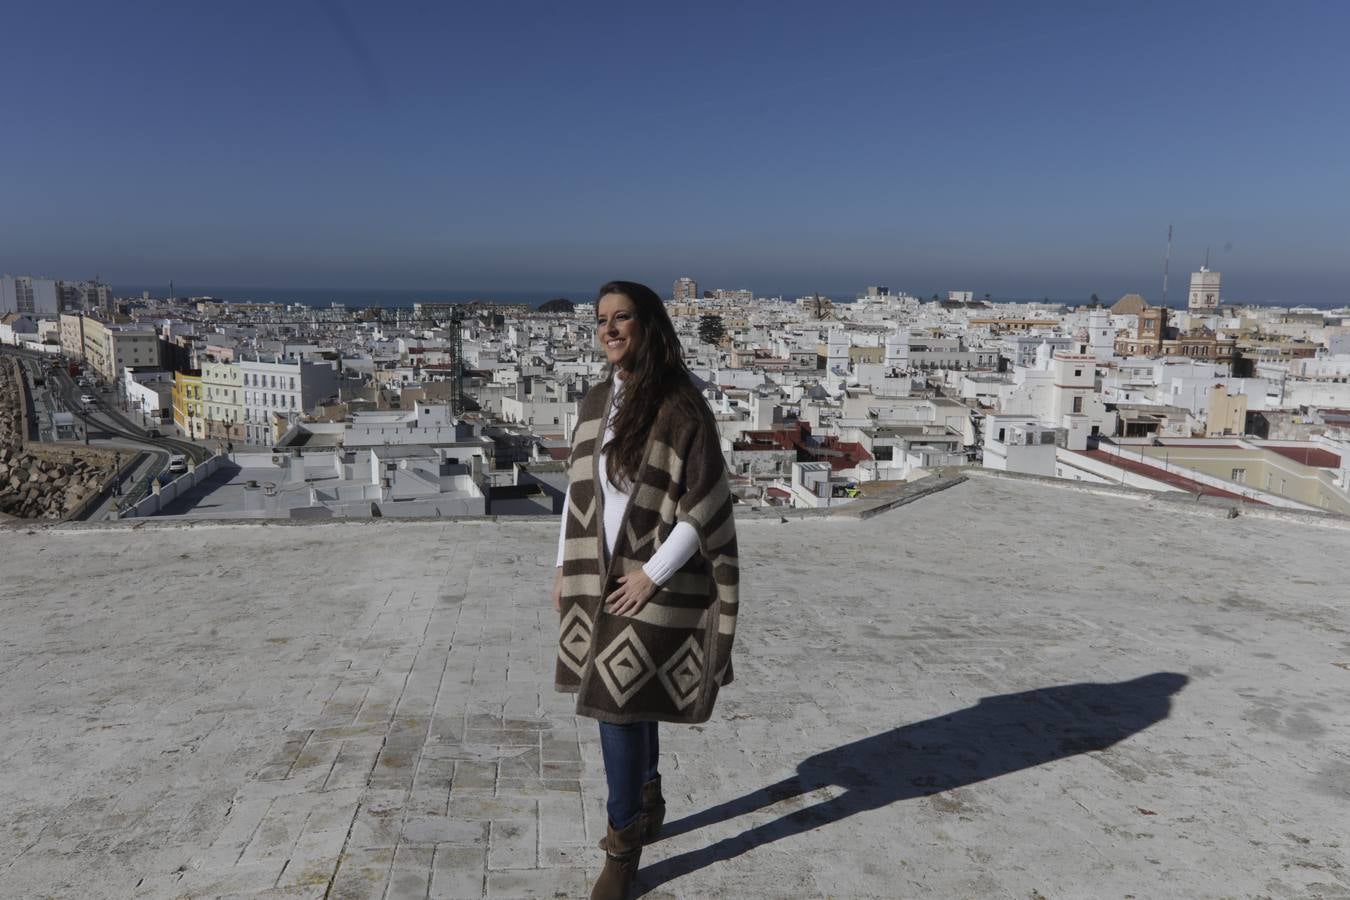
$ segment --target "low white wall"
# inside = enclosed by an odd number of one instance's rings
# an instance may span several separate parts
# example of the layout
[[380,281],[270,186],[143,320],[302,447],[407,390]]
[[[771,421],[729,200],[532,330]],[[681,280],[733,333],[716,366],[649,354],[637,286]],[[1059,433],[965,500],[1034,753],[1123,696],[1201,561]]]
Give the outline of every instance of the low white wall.
[[167,504],[195,486],[219,469],[225,458],[222,454],[217,454],[170,482],[161,486],[158,494],[153,491],[142,500],[133,506],[121,511],[119,518],[143,517],[155,515]]

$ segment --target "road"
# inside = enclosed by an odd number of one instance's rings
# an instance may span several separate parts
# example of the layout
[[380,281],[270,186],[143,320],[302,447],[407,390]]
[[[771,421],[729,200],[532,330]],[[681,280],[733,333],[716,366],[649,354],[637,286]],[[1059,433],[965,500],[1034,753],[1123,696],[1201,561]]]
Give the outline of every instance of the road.
[[[101,511],[112,507],[114,499],[123,507],[135,504],[150,492],[152,481],[166,471],[171,454],[183,454],[195,464],[201,464],[213,454],[210,449],[190,441],[171,437],[149,435],[146,429],[118,410],[113,393],[79,386],[64,367],[51,368],[51,362],[58,361],[65,365],[67,360],[1,345],[0,352],[19,358],[27,375],[30,391],[54,409],[69,411],[81,422],[86,443],[115,450],[124,448],[131,453],[143,452],[149,455],[148,462],[137,467],[130,477],[131,484],[119,498],[113,498],[91,514],[90,518],[102,518]],[[29,440],[39,437],[44,424],[39,421],[33,425],[39,435],[29,435]],[[95,397],[93,403],[83,404],[80,399],[85,393]],[[39,379],[44,383],[40,387],[35,384]],[[97,439],[93,437],[96,432],[102,436]]]

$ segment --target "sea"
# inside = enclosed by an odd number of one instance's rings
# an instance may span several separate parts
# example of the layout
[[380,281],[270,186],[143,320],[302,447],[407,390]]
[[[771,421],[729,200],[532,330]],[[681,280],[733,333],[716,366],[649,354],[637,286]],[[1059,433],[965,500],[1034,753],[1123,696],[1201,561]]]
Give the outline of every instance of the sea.
[[[528,305],[535,308],[550,300],[563,297],[574,302],[593,302],[595,288],[561,288],[543,291],[520,291],[489,289],[351,289],[242,287],[175,284],[172,292],[179,297],[207,297],[230,302],[255,302],[300,304],[313,308],[325,308],[338,304],[353,308],[375,307],[394,308],[409,308],[416,303],[440,303],[478,301]],[[1224,298],[1224,306],[1245,305],[1337,309],[1350,307],[1350,299],[1302,301],[1276,300],[1232,300]],[[129,285],[113,284],[114,294],[124,297],[140,297],[145,290],[153,297],[166,297],[169,293],[169,285]],[[857,288],[834,292],[818,291],[838,303],[851,303],[857,292]],[[1046,302],[1044,297],[990,298],[994,304]],[[1048,302],[1076,306],[1088,303],[1084,298],[1052,298]],[[817,291],[810,290],[779,295],[786,299],[809,296]],[[1185,308],[1185,296],[1168,304],[1171,308]],[[1113,300],[1103,299],[1109,305]]]

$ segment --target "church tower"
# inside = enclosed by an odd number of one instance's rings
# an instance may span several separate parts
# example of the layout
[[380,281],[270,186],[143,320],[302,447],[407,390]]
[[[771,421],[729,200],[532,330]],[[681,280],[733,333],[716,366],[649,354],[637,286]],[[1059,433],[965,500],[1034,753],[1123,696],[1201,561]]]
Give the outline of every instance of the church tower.
[[1199,272],[1193,273],[1191,277],[1188,301],[1188,311],[1195,313],[1209,313],[1217,310],[1220,300],[1220,288],[1221,278],[1220,273],[1211,271],[1207,265],[1201,267]]

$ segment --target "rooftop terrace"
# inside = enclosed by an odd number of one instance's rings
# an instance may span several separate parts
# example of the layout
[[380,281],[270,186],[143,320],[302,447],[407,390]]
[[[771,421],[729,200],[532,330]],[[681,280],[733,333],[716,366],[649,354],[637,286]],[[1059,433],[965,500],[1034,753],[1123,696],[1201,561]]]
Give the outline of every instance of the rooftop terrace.
[[[1350,532],[1335,521],[1250,509],[1234,519],[1212,506],[983,475],[869,519],[817,516],[742,520],[744,603],[735,682],[706,727],[663,729],[669,835],[644,853],[644,888],[650,897],[1342,897],[1350,895],[1350,617],[1343,584]],[[0,673],[0,882],[4,896],[582,897],[599,864],[604,792],[596,728],[550,690],[554,617],[547,603],[556,521],[395,521],[334,524],[133,524],[0,529]]]

